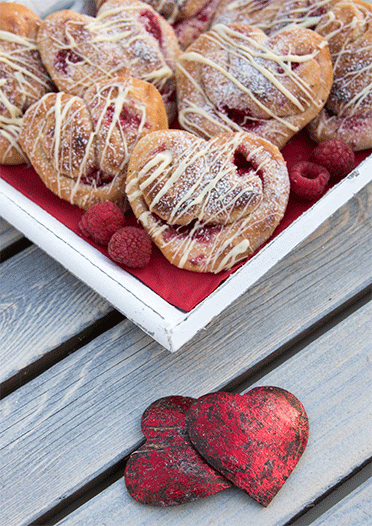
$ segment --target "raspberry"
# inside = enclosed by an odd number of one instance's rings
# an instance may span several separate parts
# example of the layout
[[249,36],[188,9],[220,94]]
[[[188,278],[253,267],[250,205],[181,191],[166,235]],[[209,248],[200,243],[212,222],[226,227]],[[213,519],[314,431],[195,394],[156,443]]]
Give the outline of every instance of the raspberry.
[[125,225],[125,221],[124,214],[116,204],[108,201],[93,205],[82,217],[79,223],[79,229],[85,236],[102,245],[108,245],[110,239],[114,233]]
[[327,169],[314,163],[304,161],[298,163],[293,166],[289,173],[291,189],[297,196],[307,200],[314,200],[320,197],[324,192],[329,180],[330,175]]
[[340,180],[353,170],[355,163],[355,155],[353,151],[345,142],[334,140],[329,140],[320,144],[316,147],[314,149],[311,156],[311,161],[326,168],[330,174],[332,180]]
[[117,263],[124,265],[131,268],[141,268],[146,266],[150,260],[152,249],[152,245],[151,240],[146,231],[136,227],[126,226],[117,231],[112,237],[108,245],[108,252],[111,259]]

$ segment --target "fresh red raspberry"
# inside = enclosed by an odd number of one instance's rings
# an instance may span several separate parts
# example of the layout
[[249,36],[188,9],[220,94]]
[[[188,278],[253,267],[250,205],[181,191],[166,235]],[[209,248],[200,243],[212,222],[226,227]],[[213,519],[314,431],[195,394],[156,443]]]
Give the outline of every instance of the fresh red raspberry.
[[297,196],[307,200],[314,200],[319,198],[324,192],[329,181],[330,175],[327,169],[314,163],[303,161],[294,165],[289,172],[289,174],[291,189]]
[[315,147],[312,153],[310,161],[316,164],[323,166],[327,169],[330,174],[332,180],[336,181],[340,180],[353,170],[355,163],[355,155],[352,149],[345,142],[334,140],[328,140]]
[[150,260],[152,249],[152,245],[151,240],[146,231],[138,227],[126,226],[117,231],[111,238],[108,247],[108,252],[111,259],[117,263],[124,265],[131,268],[141,268],[146,266]]
[[117,205],[111,202],[107,201],[93,205],[82,217],[79,223],[79,229],[85,236],[102,245],[108,245],[110,239],[114,233],[125,225],[125,218],[123,213]]

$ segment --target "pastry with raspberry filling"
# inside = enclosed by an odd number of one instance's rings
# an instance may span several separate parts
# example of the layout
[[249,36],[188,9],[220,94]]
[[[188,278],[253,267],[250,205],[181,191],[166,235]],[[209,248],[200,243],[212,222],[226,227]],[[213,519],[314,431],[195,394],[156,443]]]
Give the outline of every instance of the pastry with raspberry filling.
[[56,90],[42,62],[37,48],[36,39],[41,19],[31,10],[21,5],[10,2],[0,2],[0,163],[12,165],[22,164],[27,161],[26,157],[19,144],[18,138],[23,115],[27,108],[40,99],[44,94]]
[[258,27],[269,35],[290,25],[295,25],[312,29],[316,26],[322,16],[340,0],[221,0],[219,3],[212,19],[212,25],[220,23],[226,24],[245,23]]
[[182,130],[167,130],[149,134],[142,138],[133,150],[129,165],[126,189],[129,202],[136,216],[153,241],[172,264],[184,269],[202,273],[209,272],[216,273],[228,269],[248,257],[270,237],[283,217],[287,205],[289,193],[289,179],[286,164],[278,148],[260,137],[244,132],[220,134],[207,141]]
[[320,143],[332,139],[347,143],[353,151],[372,148],[372,4],[359,0],[353,2],[341,1],[330,11],[322,17],[315,30],[328,42],[331,54],[334,72],[334,79],[330,95],[324,108],[309,125],[308,129],[313,140]]
[[99,10],[96,17],[81,14],[71,10],[58,11],[50,15],[42,22],[37,40],[43,62],[60,91],[82,97],[87,89],[94,83],[104,81],[121,76],[129,76],[152,83],[162,95],[170,118],[176,113],[174,63],[180,52],[176,36],[170,24],[149,5],[138,0],[107,0]]
[[256,27],[240,24],[226,25],[217,25],[202,35],[180,55],[176,65],[179,119],[182,128],[205,138],[229,131],[240,131],[251,132],[273,142],[280,150],[291,137],[307,125],[324,106],[332,85],[332,65],[327,43],[321,36],[309,29],[297,27],[281,31],[269,37]]
[[20,135],[20,143],[27,154],[35,170],[49,189],[61,198],[86,210],[96,203],[107,201],[111,201],[123,207],[126,201],[125,192],[125,183],[130,155],[138,140],[148,133],[167,128],[167,116],[161,96],[153,85],[137,79],[125,78],[118,78],[96,84],[87,90],[83,98],[62,92],[45,95],[40,101],[29,108],[24,117]]

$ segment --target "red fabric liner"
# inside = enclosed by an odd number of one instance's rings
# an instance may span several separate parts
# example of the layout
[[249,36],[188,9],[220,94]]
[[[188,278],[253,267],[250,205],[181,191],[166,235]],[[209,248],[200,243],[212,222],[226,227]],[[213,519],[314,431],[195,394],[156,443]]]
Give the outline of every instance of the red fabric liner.
[[[231,270],[222,272],[217,275],[213,274],[201,274],[179,269],[168,262],[155,245],[149,266],[143,269],[125,269],[144,283],[167,302],[185,311],[190,311],[210,294],[233,272],[246,261],[242,262]],[[0,177],[74,232],[85,239],[79,231],[78,223],[83,213],[81,209],[60,199],[45,187],[40,178],[32,168],[26,165],[16,166],[2,166],[0,168]],[[282,151],[284,157],[289,168],[295,163],[301,160],[309,160],[311,151],[315,145],[309,138],[306,132],[302,131],[290,140]],[[302,201],[291,195],[286,214],[271,239],[280,233],[305,211],[314,204]],[[370,150],[356,153],[356,165],[366,158],[371,152]],[[107,249],[92,242],[91,244],[107,256]],[[133,214],[128,214],[128,223],[135,224],[136,220]]]

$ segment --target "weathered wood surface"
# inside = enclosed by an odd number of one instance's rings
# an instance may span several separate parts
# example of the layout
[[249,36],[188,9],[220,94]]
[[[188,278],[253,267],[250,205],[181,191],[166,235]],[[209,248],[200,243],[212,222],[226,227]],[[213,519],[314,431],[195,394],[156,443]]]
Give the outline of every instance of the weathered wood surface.
[[[232,375],[230,381],[249,371],[244,371],[245,362],[241,363],[242,326],[255,337],[255,346],[251,350],[252,360],[249,367],[253,367],[273,351],[273,346],[278,349],[300,335],[310,326],[319,322],[372,282],[372,244],[365,241],[370,237],[371,218],[372,184],[333,216],[305,242],[214,321],[208,329],[200,333],[186,348],[203,345],[206,339],[210,348],[228,345],[229,353],[222,352],[221,367],[229,367],[232,359],[237,366]],[[0,380],[11,384],[36,362],[76,335],[95,320],[110,312],[110,306],[102,299],[42,252],[34,247],[0,266],[1,301],[0,312],[0,333],[4,343],[0,349],[1,370]],[[280,294],[280,303],[286,308],[277,309]],[[299,319],[297,306],[302,309]],[[341,235],[343,242],[338,243]]]
[[[279,367],[261,379],[256,385],[276,385],[289,390],[302,401],[309,417],[310,433],[308,445],[296,468],[278,494],[267,508],[263,508],[241,491],[236,489],[228,490],[185,506],[166,508],[147,507],[137,503],[127,493],[123,479],[118,481],[58,524],[65,526],[108,524],[112,526],[127,524],[133,526],[146,524],[198,526],[203,523],[215,526],[235,524],[254,524],[258,526],[284,525],[328,491],[372,455],[372,408],[366,399],[372,391],[372,376],[370,368],[366,367],[372,356],[372,328],[370,323],[372,312],[372,301],[361,308],[303,349]],[[123,438],[123,451],[127,443]]]
[[367,526],[372,524],[372,480],[368,480],[339,503],[332,508],[320,518],[314,522],[312,526]]
[[[369,286],[372,280],[370,235],[371,227],[371,187],[364,190],[331,218],[304,243],[270,272],[178,353],[172,355],[126,320],[67,357],[1,401],[0,472],[1,489],[0,524],[21,526],[28,524],[56,506],[65,498],[81,490],[131,452],[142,439],[139,422],[141,413],[154,399],[171,394],[198,395],[246,380],[266,362],[283,353],[296,341]],[[282,367],[283,377],[276,377],[279,385],[293,391],[305,404],[309,398],[316,412],[314,424],[325,415],[328,419],[339,418],[349,396],[355,413],[351,419],[357,427],[350,430],[347,412],[341,431],[347,434],[336,438],[347,451],[338,467],[324,474],[316,471],[327,465],[329,451],[330,439],[318,444],[318,457],[305,481],[307,487],[314,481],[314,496],[333,484],[370,454],[367,439],[363,443],[366,427],[359,432],[359,419],[371,417],[364,413],[369,407],[359,408],[359,391],[369,371],[364,337],[370,337],[370,306],[357,312],[367,314],[367,320],[349,315],[344,336],[335,329],[324,335],[334,334],[334,341],[318,338],[325,349],[321,356],[312,348],[303,363],[297,356]],[[21,282],[19,288],[29,299],[23,303],[24,321],[19,325],[17,316],[10,316],[2,328],[12,344],[11,334],[16,335],[15,327],[21,327],[31,341],[27,355],[39,346],[41,355],[59,344],[48,341],[56,327],[62,327],[61,316],[68,327],[77,322],[64,310],[78,281],[58,271],[50,288],[33,307],[29,283],[40,283],[34,288],[45,292],[42,278],[52,261],[34,266],[37,279],[29,281],[28,264],[42,252],[34,248],[0,265],[0,269],[23,262],[25,276],[14,273]],[[47,315],[42,323],[34,322],[34,311],[42,318],[49,294],[55,297],[51,304],[56,324],[37,334],[48,320]],[[205,523],[204,512],[217,514],[213,498],[203,500],[203,513],[198,518],[199,524]],[[233,508],[243,496],[229,497],[231,491],[223,493],[222,499],[233,499]],[[350,440],[356,434],[363,447],[350,448]],[[281,513],[293,517],[295,513],[288,500],[288,507]],[[22,370],[22,359],[17,353],[16,368]],[[304,506],[305,501],[296,499],[296,506]],[[59,278],[63,284],[54,295]],[[303,375],[308,375],[310,384],[304,383]],[[310,374],[311,367],[316,367],[317,374]],[[323,439],[325,431],[322,425],[319,430]],[[358,387],[351,381],[358,379]]]
[[[0,354],[0,395],[4,389],[17,380],[39,360],[46,360],[48,355],[53,351],[53,361],[66,350],[66,341],[73,338],[113,310],[109,304],[91,289],[75,278],[38,248],[34,246],[23,251],[0,265],[0,333],[1,337]],[[57,350],[63,343],[65,348]]]
[[[172,356],[127,320],[94,340],[7,397],[0,404],[3,431],[0,437],[2,452],[0,479],[7,482],[1,493],[5,505],[1,507],[0,523],[9,526],[27,524],[60,503],[63,497],[73,494],[128,454],[142,439],[139,422],[141,413],[154,399],[171,394],[195,396],[220,388],[248,374],[256,366],[287,346],[305,330],[370,283],[368,244],[359,242],[360,229],[365,227],[366,201],[359,196],[354,206],[338,214],[312,236],[310,242],[297,250],[240,300],[228,309],[215,323],[181,351]],[[323,354],[317,355],[311,347],[307,355],[283,368],[284,373],[275,377],[277,384],[294,392],[309,407],[314,403],[313,426],[320,418],[320,440],[317,444],[317,459],[307,476],[313,477],[315,497],[369,454],[365,426],[359,431],[360,421],[368,422],[367,407],[358,407],[360,393],[367,370],[366,343],[371,313],[366,311],[366,317],[358,319],[360,330],[355,334],[356,317],[350,318],[345,331],[335,332],[334,341],[323,340],[319,347]],[[322,414],[335,426],[349,396],[355,412],[351,429],[345,424],[339,437],[334,437],[322,420]],[[316,473],[345,444],[345,459],[334,468]],[[342,254],[338,251],[334,233],[328,231],[336,228],[337,235],[344,237]],[[347,433],[355,440],[355,435],[363,447],[351,448]],[[291,517],[294,512],[289,503],[283,510]],[[321,246],[324,265],[318,271]],[[305,502],[300,495],[295,504],[301,507]],[[331,449],[325,453],[328,440]]]
[[6,221],[0,217],[0,258],[3,251],[13,244],[17,242],[23,238],[23,234],[18,231],[14,228]]

